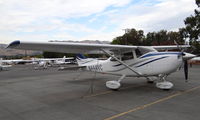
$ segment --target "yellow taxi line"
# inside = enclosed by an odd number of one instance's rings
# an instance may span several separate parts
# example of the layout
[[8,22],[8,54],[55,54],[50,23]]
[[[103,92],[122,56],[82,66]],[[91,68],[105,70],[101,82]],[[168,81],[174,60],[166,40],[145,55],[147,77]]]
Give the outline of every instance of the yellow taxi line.
[[178,92],[169,96],[165,97],[155,101],[148,104],[143,105],[132,109],[125,112],[120,113],[105,119],[103,120],[112,120],[119,117],[127,114],[133,112],[144,109],[145,108],[161,102],[171,99],[177,96],[184,95],[182,94],[188,93],[200,88],[200,86],[199,86],[192,88],[188,90],[186,90],[182,92]]

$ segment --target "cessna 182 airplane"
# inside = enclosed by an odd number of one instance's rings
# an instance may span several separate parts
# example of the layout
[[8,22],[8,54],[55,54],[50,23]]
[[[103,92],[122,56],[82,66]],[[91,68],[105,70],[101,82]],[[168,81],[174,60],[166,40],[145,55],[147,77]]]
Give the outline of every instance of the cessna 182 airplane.
[[159,46],[135,46],[121,45],[99,44],[78,43],[64,42],[28,42],[16,40],[9,44],[7,48],[21,49],[32,50],[39,50],[55,52],[69,53],[98,54],[105,54],[111,57],[106,60],[99,60],[93,59],[87,60],[80,59],[77,61],[80,67],[90,71],[121,76],[118,80],[107,81],[106,86],[111,89],[119,89],[121,85],[121,81],[126,77],[145,77],[148,81],[155,77],[159,79],[159,82],[156,83],[156,87],[163,89],[170,89],[174,86],[172,83],[166,80],[166,77],[172,73],[178,70],[184,62],[185,74],[185,78],[188,79],[188,73],[187,60],[188,60],[196,56],[190,53],[182,52],[157,52],[161,49],[166,50],[181,48],[185,48],[190,47],[189,45]]

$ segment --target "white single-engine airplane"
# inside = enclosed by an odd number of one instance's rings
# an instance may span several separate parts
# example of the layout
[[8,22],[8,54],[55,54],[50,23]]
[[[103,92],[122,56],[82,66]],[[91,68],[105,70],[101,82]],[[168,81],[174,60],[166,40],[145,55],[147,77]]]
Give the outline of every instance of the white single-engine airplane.
[[182,52],[159,52],[156,50],[162,49],[167,50],[171,49],[184,48],[190,47],[189,45],[165,46],[135,46],[121,45],[99,44],[78,43],[58,42],[29,42],[21,41],[17,40],[9,44],[7,48],[23,49],[30,50],[39,50],[55,52],[70,53],[97,54],[101,54],[103,53],[111,57],[106,60],[95,60],[97,59],[84,60],[80,59],[76,62],[79,62],[79,66],[87,70],[95,72],[110,74],[121,76],[118,80],[114,81],[107,81],[106,86],[111,89],[119,89],[121,85],[120,82],[126,77],[144,77],[148,79],[146,80],[151,80],[151,78],[158,78],[162,81],[156,83],[156,87],[163,89],[170,89],[174,86],[172,83],[166,80],[166,77],[177,70],[184,62],[185,74],[185,78],[188,79],[188,73],[187,60],[188,60],[196,56],[190,53]]
[[0,58],[0,71],[4,70],[6,68],[10,68],[12,66],[10,65],[3,65],[3,60],[4,59]]
[[74,58],[72,57],[65,58],[67,57],[65,56],[62,57],[64,58],[59,58],[55,59],[54,63],[52,64],[57,65],[62,65],[69,64],[74,62]]
[[38,65],[34,68],[37,69],[47,69],[47,67],[52,66],[61,66],[62,65],[74,63],[74,58],[72,57],[68,57],[67,59],[65,55],[63,58],[44,58],[40,59],[39,57],[39,59],[35,59],[35,61],[37,64]]

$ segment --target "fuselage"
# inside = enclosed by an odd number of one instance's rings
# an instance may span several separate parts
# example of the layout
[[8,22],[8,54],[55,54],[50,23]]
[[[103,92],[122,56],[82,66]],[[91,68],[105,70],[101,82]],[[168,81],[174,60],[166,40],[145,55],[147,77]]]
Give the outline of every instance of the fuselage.
[[87,70],[91,71],[96,72],[111,74],[120,75],[124,75],[133,77],[150,76],[156,76],[160,74],[165,74],[167,75],[171,73],[176,71],[181,65],[183,61],[181,54],[183,54],[180,52],[149,52],[137,58],[126,60],[122,61],[136,71],[142,74],[140,75],[139,75],[135,73],[122,64],[117,61],[112,60],[112,58],[111,57],[106,60],[97,60],[91,61],[85,64]]

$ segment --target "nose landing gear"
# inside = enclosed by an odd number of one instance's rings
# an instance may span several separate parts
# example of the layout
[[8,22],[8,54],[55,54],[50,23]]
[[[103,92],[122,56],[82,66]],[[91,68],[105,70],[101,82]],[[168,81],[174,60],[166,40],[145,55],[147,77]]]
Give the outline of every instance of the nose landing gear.
[[164,76],[160,76],[160,78],[161,82],[157,82],[156,85],[156,87],[163,90],[169,90],[173,87],[173,83],[170,82],[166,80],[167,75],[162,75]]

